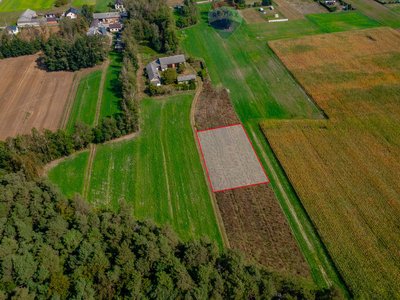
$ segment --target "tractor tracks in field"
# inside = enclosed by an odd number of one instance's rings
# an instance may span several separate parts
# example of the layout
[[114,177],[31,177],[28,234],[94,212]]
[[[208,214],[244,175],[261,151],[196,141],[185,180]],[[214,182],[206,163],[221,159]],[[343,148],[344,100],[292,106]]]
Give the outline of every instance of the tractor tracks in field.
[[194,97],[192,103],[190,113],[190,121],[194,139],[199,156],[203,171],[204,176],[207,186],[210,199],[218,226],[223,243],[226,247],[230,248],[229,240],[228,239],[222,217],[214,194],[212,191],[208,177],[206,176],[207,172],[205,167],[196,133],[197,131],[195,121],[195,116],[197,104],[198,100],[203,89],[203,84],[202,80],[198,77],[197,85],[197,89]]
[[68,123],[69,117],[71,113],[74,102],[75,96],[82,76],[82,72],[78,71],[75,77],[71,88],[68,95],[63,114],[61,118],[59,128],[66,130],[67,125]]

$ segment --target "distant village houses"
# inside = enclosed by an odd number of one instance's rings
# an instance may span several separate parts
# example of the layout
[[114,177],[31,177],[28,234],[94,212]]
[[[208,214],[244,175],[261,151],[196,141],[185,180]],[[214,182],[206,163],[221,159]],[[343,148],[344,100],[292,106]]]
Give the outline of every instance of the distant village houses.
[[71,7],[70,9],[65,12],[65,17],[67,17],[71,19],[73,19],[77,18],[79,11],[76,9]]
[[6,27],[7,33],[14,35],[15,35],[19,33],[19,30],[17,26],[8,26]]

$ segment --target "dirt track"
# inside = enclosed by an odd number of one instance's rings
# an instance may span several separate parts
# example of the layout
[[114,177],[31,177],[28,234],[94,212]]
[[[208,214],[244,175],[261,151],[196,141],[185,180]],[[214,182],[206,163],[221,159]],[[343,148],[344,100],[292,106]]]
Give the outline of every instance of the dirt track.
[[32,126],[40,131],[45,128],[52,130],[57,130],[74,76],[74,72],[47,72],[39,68],[36,61],[38,60],[39,54],[14,58],[4,59],[0,61],[0,140],[5,140],[9,135],[14,137],[18,134],[30,133]]

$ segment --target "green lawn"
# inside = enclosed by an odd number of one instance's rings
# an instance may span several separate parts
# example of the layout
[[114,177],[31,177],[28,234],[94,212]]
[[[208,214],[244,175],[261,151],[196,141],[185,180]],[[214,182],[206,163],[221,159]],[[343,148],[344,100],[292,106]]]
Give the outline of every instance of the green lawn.
[[[133,204],[136,217],[140,219],[153,218],[158,224],[170,223],[182,239],[186,240],[206,234],[222,246],[222,241],[215,218],[204,175],[191,127],[189,117],[193,94],[155,99],[143,99],[141,103],[141,133],[132,140],[115,143],[110,143],[99,147],[93,164],[89,194],[89,201],[98,206],[118,207],[119,201],[123,199]],[[77,174],[75,161],[69,161],[55,168],[52,172],[58,174]],[[51,176],[52,181],[61,185],[63,193],[65,176]],[[79,172],[83,174],[86,166],[82,165]]]
[[76,6],[91,5],[96,5],[96,0],[73,0],[73,5]]
[[330,13],[307,15],[306,17],[318,26],[320,27],[323,32],[327,33],[354,30],[372,28],[382,26],[377,22],[357,11],[347,11],[349,12]]
[[38,0],[34,1],[26,0],[2,0],[0,3],[0,12],[21,11],[28,9],[28,8],[32,10],[40,10],[52,8],[52,7],[55,2],[55,0]]
[[76,193],[82,194],[84,185],[84,180],[86,167],[88,162],[89,155],[89,151],[86,151],[73,156],[67,158],[62,162],[52,169],[47,172],[48,178],[53,182],[57,184],[65,196],[72,197]]
[[369,17],[375,20],[384,26],[396,28],[400,28],[400,15],[392,11],[385,6],[387,5],[383,5],[373,0],[349,0],[345,2],[351,3],[359,11]]
[[246,24],[245,29],[248,35],[253,38],[258,38],[270,40],[282,39],[303,36],[319,34],[325,33],[320,28],[309,20],[307,19],[303,19],[301,20],[294,20],[286,22],[267,23],[253,24]]
[[121,70],[122,64],[122,53],[110,53],[110,63],[106,75],[103,89],[103,93],[101,105],[100,116],[99,120],[105,117],[112,116],[120,112],[120,105],[119,103],[122,99],[120,83],[118,77]]
[[103,70],[96,70],[82,77],[79,83],[74,102],[68,122],[66,130],[69,134],[73,133],[75,123],[80,120],[89,125],[92,126],[94,125],[96,109],[102,73]]
[[[248,35],[254,34],[254,26],[243,24],[234,35],[227,40],[222,40],[205,21],[206,14],[201,13],[202,21],[199,25],[184,30],[188,36],[183,41],[182,46],[184,50],[192,56],[204,58],[214,86],[228,88],[232,102],[270,179],[271,184],[303,252],[315,282],[321,287],[328,287],[328,280],[344,287],[320,239],[283,171],[259,127],[259,121],[269,118],[273,119],[294,118],[308,118],[319,119],[324,118],[319,110],[307,96],[274,54],[263,39],[257,39]],[[209,5],[200,5],[198,9],[206,11]],[[310,25],[315,33],[320,33],[314,25]],[[285,30],[291,30],[288,25]],[[275,38],[279,37],[275,33]]]
[[96,11],[101,12],[108,12],[110,11],[110,7],[109,9],[108,4],[109,2],[113,2],[115,1],[105,0],[96,0],[96,8],[95,6]]

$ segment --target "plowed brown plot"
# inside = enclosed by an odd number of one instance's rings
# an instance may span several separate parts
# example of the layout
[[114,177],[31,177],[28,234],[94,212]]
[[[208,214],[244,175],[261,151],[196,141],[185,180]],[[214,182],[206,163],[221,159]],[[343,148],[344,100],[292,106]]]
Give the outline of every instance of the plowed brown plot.
[[0,141],[10,136],[14,137],[18,134],[30,133],[32,126],[40,131],[44,128],[52,130],[57,130],[63,111],[64,107],[74,76],[74,72],[47,72],[39,68],[37,62],[39,54],[0,60]]
[[[292,233],[280,206],[275,197],[270,184],[262,184],[243,188],[219,192],[215,194],[228,238],[231,247],[243,250],[249,259],[253,259],[259,263],[277,270],[310,277],[309,268]],[[226,89],[214,90],[209,81],[207,81],[197,104],[195,118],[197,128],[202,130],[241,123],[232,105]]]
[[315,36],[270,42],[271,47],[287,67],[329,117],[327,121],[266,121],[262,123],[263,130],[339,270],[356,299],[400,299],[400,293],[400,126],[400,33],[388,28],[373,29]]

